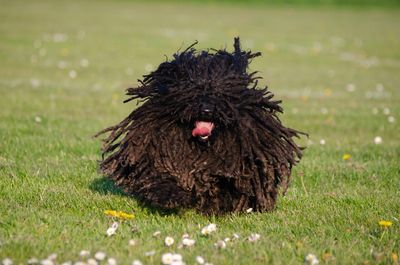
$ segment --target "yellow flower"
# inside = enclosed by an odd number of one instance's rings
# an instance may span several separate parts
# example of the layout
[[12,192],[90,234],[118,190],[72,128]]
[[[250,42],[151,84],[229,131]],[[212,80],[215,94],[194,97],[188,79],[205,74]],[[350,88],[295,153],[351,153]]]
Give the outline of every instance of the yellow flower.
[[392,224],[392,222],[384,220],[380,220],[382,221],[379,221],[379,225],[385,228],[387,228],[391,226]]
[[105,210],[104,213],[105,214],[109,216],[115,217],[123,219],[133,219],[134,217],[134,215],[133,214],[129,214],[121,211],[107,210]]
[[346,153],[346,154],[343,155],[342,159],[345,161],[347,161],[351,159],[351,155]]

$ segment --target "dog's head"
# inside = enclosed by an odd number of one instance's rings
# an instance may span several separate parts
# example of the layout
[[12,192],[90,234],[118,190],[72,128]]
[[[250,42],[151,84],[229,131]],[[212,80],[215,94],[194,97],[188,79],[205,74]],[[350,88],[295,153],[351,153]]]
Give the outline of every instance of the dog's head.
[[191,46],[183,52],[175,54],[173,60],[162,63],[157,70],[145,76],[141,82],[141,86],[136,88],[129,88],[127,95],[131,96],[127,101],[139,98],[144,99],[151,103],[153,109],[148,111],[158,112],[157,119],[161,116],[168,121],[164,123],[165,127],[160,126],[160,132],[165,132],[171,123],[179,124],[182,129],[186,130],[188,135],[200,143],[212,144],[221,132],[230,133],[238,133],[241,126],[251,126],[248,120],[257,115],[267,112],[272,115],[277,111],[282,111],[278,101],[271,101],[272,95],[266,88],[262,89],[256,88],[257,82],[256,72],[247,73],[248,65],[251,59],[260,55],[260,53],[243,52],[240,47],[239,38],[235,38],[234,45],[234,52],[230,53],[225,50],[196,52]]

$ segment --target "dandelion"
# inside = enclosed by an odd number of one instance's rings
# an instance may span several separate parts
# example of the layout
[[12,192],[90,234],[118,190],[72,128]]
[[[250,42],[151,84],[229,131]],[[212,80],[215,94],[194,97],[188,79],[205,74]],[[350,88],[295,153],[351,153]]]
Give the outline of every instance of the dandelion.
[[211,233],[216,231],[217,227],[215,226],[217,225],[212,223],[206,226],[201,229],[201,234],[206,235],[212,234]]
[[87,250],[81,250],[79,254],[79,255],[81,258],[85,258],[89,256],[90,254],[91,253]]
[[108,257],[107,264],[108,265],[117,265],[117,263],[116,259],[110,257],[109,259]]
[[323,139],[321,139],[320,142],[321,145],[325,145],[326,143],[327,142]]
[[129,219],[133,219],[134,217],[134,215],[133,214],[129,214],[122,211],[106,210],[105,209],[104,214],[105,214],[112,217],[115,217],[128,220]]
[[188,238],[183,238],[182,242],[183,246],[190,247],[194,245],[195,244],[195,240]]
[[399,259],[397,253],[393,252],[391,256],[392,258],[393,263],[394,265],[398,264]]
[[106,254],[103,252],[96,252],[94,256],[96,260],[101,261],[102,261],[106,258]]
[[384,228],[388,228],[388,227],[392,226],[392,222],[391,221],[381,220],[380,222],[379,220],[379,225]]
[[374,139],[374,143],[377,145],[381,144],[383,140],[382,139],[380,136],[376,136]]
[[107,234],[107,236],[112,236],[112,235],[116,234],[116,231],[119,225],[118,222],[114,222],[111,227],[108,228],[106,232]]
[[196,262],[201,265],[205,263],[205,259],[203,257],[199,256],[196,257]]
[[131,265],[143,265],[143,263],[139,260],[134,260]]
[[174,239],[171,237],[167,236],[164,241],[165,245],[168,246],[168,247],[173,245],[174,243]]
[[255,233],[251,234],[248,238],[248,240],[251,242],[255,242],[259,240],[261,236],[259,235],[261,234]]
[[319,264],[319,260],[317,258],[314,254],[308,254],[305,258],[305,262],[306,262],[311,265],[315,265]]
[[349,161],[351,159],[351,155],[346,153],[346,154],[343,155],[342,159],[345,161]]

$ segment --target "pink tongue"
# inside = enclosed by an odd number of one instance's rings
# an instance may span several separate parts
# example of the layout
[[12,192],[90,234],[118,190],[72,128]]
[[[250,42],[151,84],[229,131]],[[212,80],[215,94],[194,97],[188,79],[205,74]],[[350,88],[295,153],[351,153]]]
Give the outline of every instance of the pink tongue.
[[215,125],[211,122],[200,121],[196,121],[195,126],[195,127],[192,132],[192,136],[194,137],[199,136],[207,136],[211,135],[211,131],[213,130],[214,126]]

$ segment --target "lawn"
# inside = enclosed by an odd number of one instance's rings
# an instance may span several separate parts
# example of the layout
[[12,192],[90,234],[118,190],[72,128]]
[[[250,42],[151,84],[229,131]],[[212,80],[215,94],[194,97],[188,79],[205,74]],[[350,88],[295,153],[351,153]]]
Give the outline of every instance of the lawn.
[[[34,257],[41,260],[56,252],[56,262],[87,260],[79,256],[80,250],[89,250],[91,256],[100,251],[117,260],[119,264],[130,264],[137,258],[144,264],[160,264],[162,253],[172,252],[181,254],[186,264],[196,264],[196,255],[215,265],[230,264],[303,264],[306,254],[316,254],[320,264],[398,264],[400,249],[400,8],[385,8],[285,6],[206,4],[162,4],[125,1],[16,1],[1,1],[0,23],[0,260],[9,258],[19,265]],[[143,206],[117,189],[98,172],[101,141],[92,137],[98,131],[121,120],[137,105],[132,103],[122,104],[125,88],[137,85],[137,80],[179,49],[183,49],[198,40],[198,49],[227,47],[231,51],[234,36],[241,36],[243,48],[262,52],[263,56],[254,60],[250,69],[260,71],[261,83],[268,84],[278,99],[282,99],[285,112],[280,117],[286,125],[310,133],[309,139],[299,139],[299,143],[307,147],[302,160],[293,172],[293,180],[286,196],[280,197],[276,210],[270,213],[252,213],[219,217],[206,217],[191,211],[169,214]],[[105,232],[114,220],[104,214],[104,210],[116,210],[135,214],[135,219],[120,222],[117,233],[109,238]],[[192,247],[178,248],[182,237],[186,232],[197,242]],[[217,231],[207,236],[201,236],[200,229],[210,223],[216,223]],[[234,235],[239,234],[239,239],[229,241],[224,249],[214,247],[217,241]],[[164,245],[165,236],[172,236],[176,243],[169,247]],[[247,239],[252,232],[260,235],[259,241],[251,242]],[[384,220],[393,224],[385,229],[378,222]],[[136,246],[129,245],[130,239],[135,239]]]

